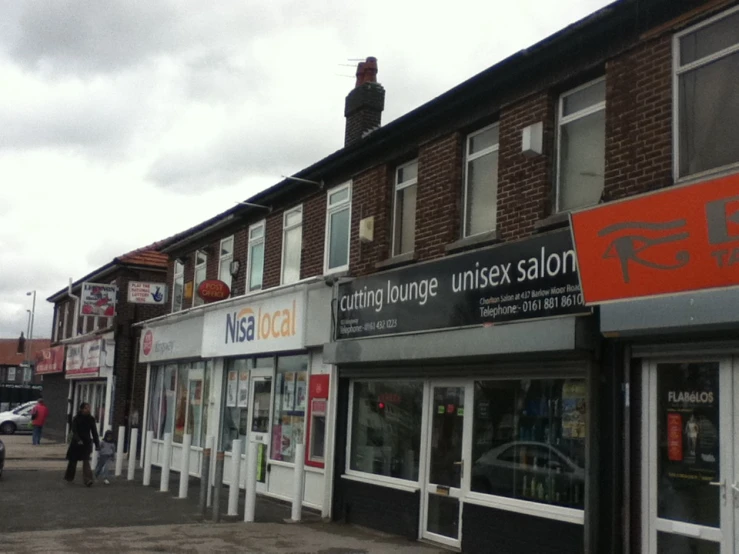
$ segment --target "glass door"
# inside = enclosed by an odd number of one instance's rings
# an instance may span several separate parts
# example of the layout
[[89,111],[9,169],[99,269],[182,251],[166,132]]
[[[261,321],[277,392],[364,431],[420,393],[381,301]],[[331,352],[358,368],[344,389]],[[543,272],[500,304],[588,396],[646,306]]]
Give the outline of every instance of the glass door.
[[644,419],[645,461],[644,473],[647,482],[644,506],[649,532],[645,534],[645,552],[663,554],[726,554],[734,552],[734,471],[734,388],[738,382],[734,379],[730,362],[726,360],[699,360],[690,362],[683,361],[651,363],[645,377],[649,393],[645,398],[646,415]]
[[257,492],[264,493],[267,489],[267,462],[269,454],[270,434],[270,410],[272,399],[272,370],[252,370],[249,389],[251,390],[249,425],[249,440],[257,443]]
[[465,467],[463,457],[465,403],[469,395],[464,384],[441,384],[431,383],[430,402],[426,481],[423,491],[424,495],[423,522],[423,537],[453,547],[461,547],[461,498]]

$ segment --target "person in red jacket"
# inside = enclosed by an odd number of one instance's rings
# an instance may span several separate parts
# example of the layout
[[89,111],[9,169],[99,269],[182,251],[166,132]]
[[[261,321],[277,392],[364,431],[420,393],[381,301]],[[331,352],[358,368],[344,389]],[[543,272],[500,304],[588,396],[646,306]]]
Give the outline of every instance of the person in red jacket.
[[39,398],[36,405],[32,410],[31,415],[31,421],[33,428],[33,432],[32,445],[40,445],[40,441],[42,436],[42,432],[43,426],[48,416],[48,409],[42,398]]

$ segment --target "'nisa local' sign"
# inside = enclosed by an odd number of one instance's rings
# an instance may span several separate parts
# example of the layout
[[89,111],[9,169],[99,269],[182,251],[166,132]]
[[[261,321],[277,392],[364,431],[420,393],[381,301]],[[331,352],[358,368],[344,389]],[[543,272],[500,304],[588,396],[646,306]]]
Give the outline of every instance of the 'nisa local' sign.
[[569,230],[562,230],[528,239],[363,278],[340,285],[337,302],[338,319],[336,339],[345,339],[476,325],[501,323],[529,319],[591,313],[584,305],[579,283],[576,258]]
[[233,306],[205,314],[202,356],[215,356],[249,354],[298,349],[304,348],[304,324],[305,302],[302,292],[281,296],[240,303]]

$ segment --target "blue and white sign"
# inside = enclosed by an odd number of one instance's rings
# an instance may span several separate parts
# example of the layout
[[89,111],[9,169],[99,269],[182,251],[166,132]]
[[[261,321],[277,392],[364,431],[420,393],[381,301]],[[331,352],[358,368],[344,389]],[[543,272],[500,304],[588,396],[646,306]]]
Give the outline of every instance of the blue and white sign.
[[151,304],[164,305],[167,299],[167,286],[163,283],[142,282],[130,281],[128,289],[128,302],[139,304]]

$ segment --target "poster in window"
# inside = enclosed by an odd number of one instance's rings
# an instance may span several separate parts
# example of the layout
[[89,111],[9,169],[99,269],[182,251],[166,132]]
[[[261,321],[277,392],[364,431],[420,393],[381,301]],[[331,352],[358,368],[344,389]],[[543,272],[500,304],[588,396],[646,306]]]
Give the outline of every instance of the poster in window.
[[227,407],[237,407],[237,389],[238,383],[237,381],[238,375],[237,371],[233,370],[228,372],[227,385],[227,398],[226,403]]
[[248,370],[242,370],[239,372],[238,395],[238,407],[243,408],[247,407],[248,403],[249,377]]
[[297,374],[296,393],[296,402],[295,411],[301,412],[305,412],[307,403],[307,372],[301,372]]
[[562,437],[572,439],[584,439],[586,431],[586,395],[585,382],[581,380],[576,381],[568,381],[563,385],[562,396]]
[[283,402],[282,411],[293,411],[295,404],[295,395],[296,389],[295,376],[295,372],[289,372],[285,374],[284,390],[282,398]]
[[293,427],[291,424],[284,423],[282,424],[280,448],[281,457],[283,460],[292,458],[294,446]]
[[280,461],[282,460],[282,451],[281,447],[282,441],[282,427],[280,423],[273,425],[272,434],[272,443],[273,451],[271,455],[272,459]]

